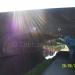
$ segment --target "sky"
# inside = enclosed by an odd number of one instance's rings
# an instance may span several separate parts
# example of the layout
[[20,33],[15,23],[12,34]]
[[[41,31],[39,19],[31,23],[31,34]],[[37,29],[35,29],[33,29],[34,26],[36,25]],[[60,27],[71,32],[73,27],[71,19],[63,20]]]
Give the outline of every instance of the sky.
[[68,7],[75,7],[75,0],[0,0],[0,12],[5,12],[14,11],[27,10],[38,9],[42,9],[55,8],[61,8],[65,7],[63,8]]

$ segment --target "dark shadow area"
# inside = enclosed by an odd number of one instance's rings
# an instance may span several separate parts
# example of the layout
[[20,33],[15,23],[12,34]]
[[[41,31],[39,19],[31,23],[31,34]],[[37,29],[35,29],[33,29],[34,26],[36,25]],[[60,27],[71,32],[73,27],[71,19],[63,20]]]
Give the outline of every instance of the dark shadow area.
[[[14,16],[13,12],[1,13],[0,14],[0,75],[20,75],[27,72],[33,68],[37,66],[36,65],[40,63],[44,60],[43,53],[43,49],[41,44],[48,40],[49,40],[60,37],[64,37],[68,35],[73,36],[71,37],[75,38],[75,8],[59,8],[55,9],[56,8],[52,9],[36,10],[22,11],[14,12],[15,14]],[[75,73],[74,69],[66,69],[68,70],[62,69],[61,64],[66,63],[75,63],[74,59],[69,59],[69,53],[63,52],[59,52],[56,56],[56,58],[54,62],[53,61],[52,66],[51,64],[43,75],[62,75],[74,75]],[[22,30],[21,28],[22,25]],[[75,47],[74,48],[75,50]]]
[[62,64],[74,64],[75,62],[75,60],[70,60],[69,57],[69,53],[67,52],[59,52],[56,56],[56,58],[54,62],[51,64],[53,65],[51,65],[44,71],[42,75],[57,75],[55,74],[60,75],[75,75],[75,68],[62,68]]

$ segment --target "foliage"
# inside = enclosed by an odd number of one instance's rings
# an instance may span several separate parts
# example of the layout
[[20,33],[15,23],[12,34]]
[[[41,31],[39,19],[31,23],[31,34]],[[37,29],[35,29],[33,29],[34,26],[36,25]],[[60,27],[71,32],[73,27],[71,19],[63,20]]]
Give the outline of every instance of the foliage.
[[43,44],[43,47],[46,49],[52,49],[56,51],[59,51],[65,47],[65,45],[64,41],[63,41],[60,39],[55,39],[53,40],[49,41],[51,42],[48,41]]
[[41,75],[43,72],[48,66],[49,65],[51,64],[54,59],[48,59],[50,60],[45,60],[40,64],[39,64],[34,68],[27,73],[23,75]]

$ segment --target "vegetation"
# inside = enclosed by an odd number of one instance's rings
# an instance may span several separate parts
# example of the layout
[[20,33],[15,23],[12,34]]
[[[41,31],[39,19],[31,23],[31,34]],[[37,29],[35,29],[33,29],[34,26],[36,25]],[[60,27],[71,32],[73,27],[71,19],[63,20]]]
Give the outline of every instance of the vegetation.
[[49,65],[52,63],[55,58],[52,59],[46,60],[45,60],[40,64],[39,64],[34,68],[27,73],[23,75],[41,75],[48,66]]
[[43,48],[46,49],[50,50],[59,51],[64,48],[65,48],[65,44],[64,41],[63,41],[60,39],[53,39],[55,40],[48,41],[43,44]]
[[[53,59],[45,60],[40,64],[39,64],[34,68],[28,72],[23,75],[42,75],[42,74],[47,67],[53,62],[54,59],[55,61],[55,56]],[[47,48],[54,48],[54,50],[59,50],[63,48],[64,48],[65,44],[64,43],[61,39],[53,39],[55,40],[48,41],[43,43],[43,47],[44,46]]]

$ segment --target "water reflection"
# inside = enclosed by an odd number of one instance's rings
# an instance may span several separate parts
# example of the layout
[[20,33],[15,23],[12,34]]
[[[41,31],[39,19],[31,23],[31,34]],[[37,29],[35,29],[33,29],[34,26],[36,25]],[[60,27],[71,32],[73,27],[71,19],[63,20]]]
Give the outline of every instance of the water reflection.
[[[23,35],[16,36],[7,41],[7,43],[5,40],[6,44],[4,44],[4,46],[3,50],[4,56],[3,55],[1,59],[0,57],[0,75],[21,75],[23,73],[28,72],[26,71],[30,70],[38,64],[42,62],[43,58],[42,52],[42,48],[39,46],[40,47],[37,46],[38,42],[38,40],[41,40],[38,38],[34,37],[32,38],[26,34],[21,34]],[[27,41],[31,42],[36,43],[36,48],[35,46],[31,46],[30,48],[30,46],[26,46],[24,47],[25,42],[29,42]],[[16,43],[14,46],[15,41]]]

